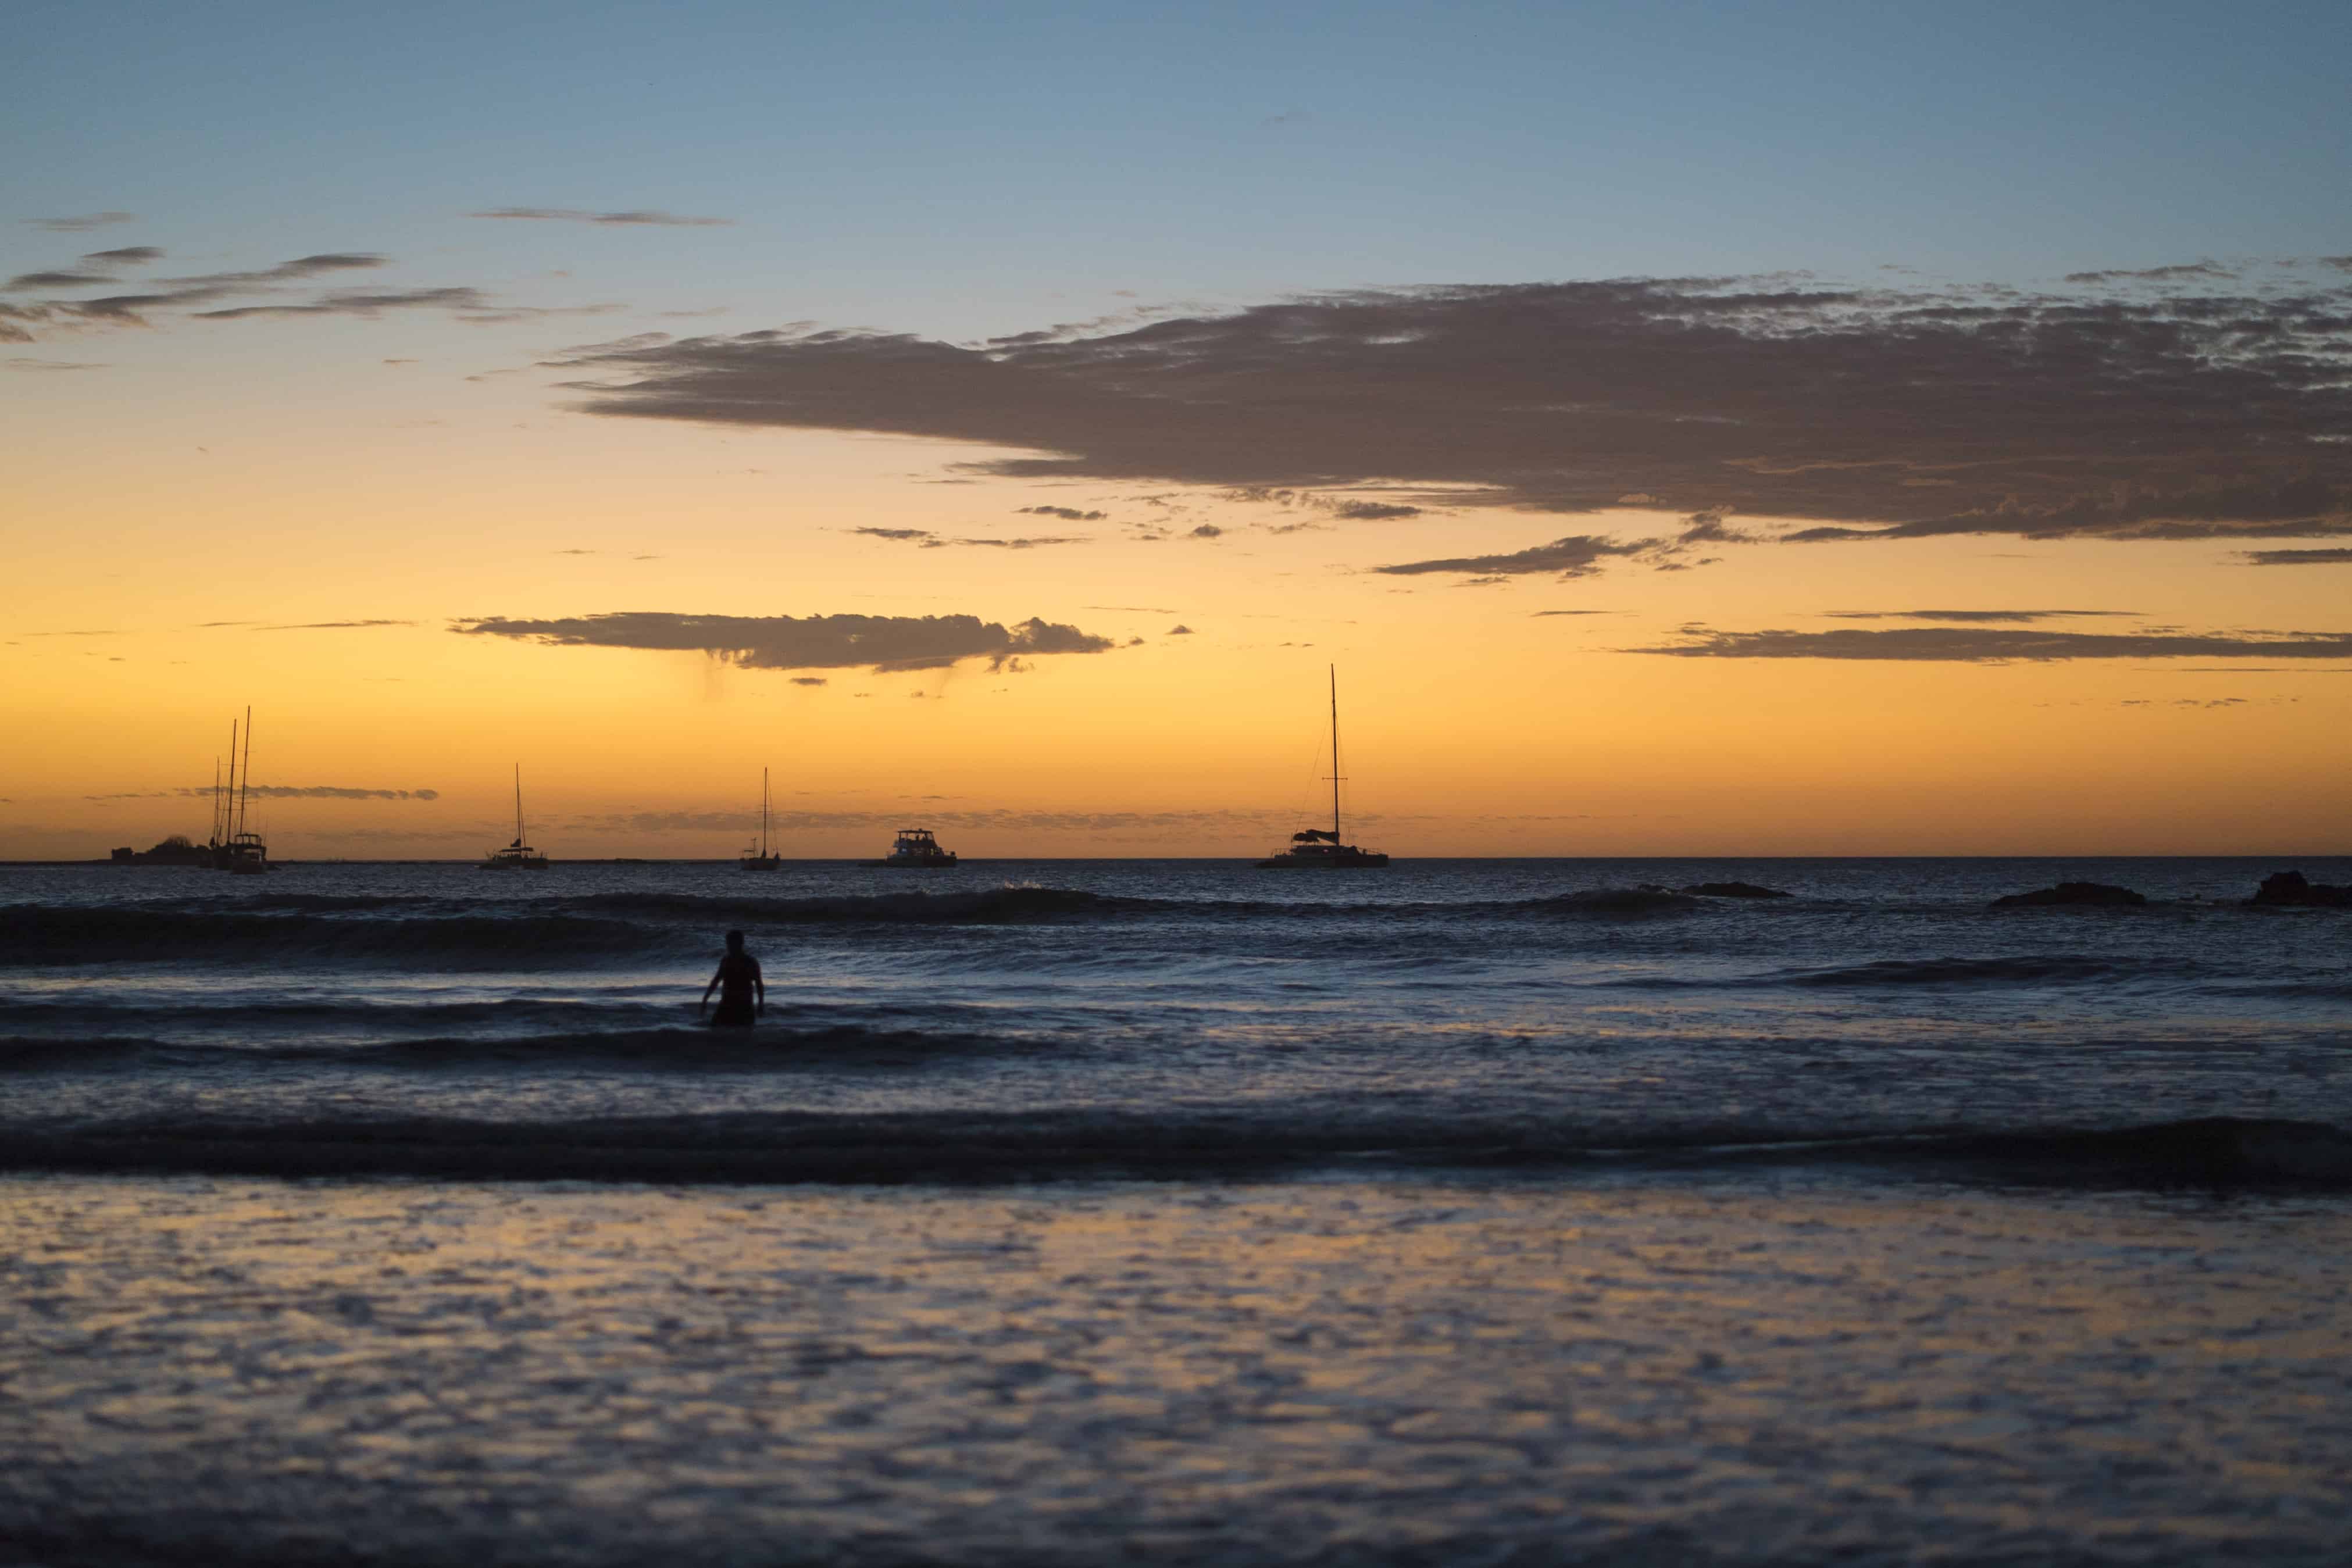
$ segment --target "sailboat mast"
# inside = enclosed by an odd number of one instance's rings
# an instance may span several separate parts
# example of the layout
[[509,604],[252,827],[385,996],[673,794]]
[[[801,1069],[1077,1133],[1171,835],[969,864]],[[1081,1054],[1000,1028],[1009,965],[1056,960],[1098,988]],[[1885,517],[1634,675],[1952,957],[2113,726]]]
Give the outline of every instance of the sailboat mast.
[[212,843],[217,844],[220,839],[219,821],[221,796],[221,774],[220,758],[215,757],[215,783],[212,801],[213,810],[209,838]]
[[516,842],[519,846],[524,841],[522,811],[520,789],[520,770],[518,762],[515,766]]
[[1334,772],[1332,777],[1334,824],[1332,841],[1335,846],[1340,841],[1339,754],[1337,723],[1336,684],[1336,664],[1328,666],[1330,681],[1330,726]]
[[249,704],[244,726],[245,766],[239,786],[236,812],[237,818],[236,832],[241,835],[246,830],[246,801],[249,788],[251,720]]
[[768,853],[768,842],[770,810],[770,792],[769,769],[763,766],[762,790],[762,813],[761,835],[761,858],[765,859]]
[[237,782],[237,722],[233,719],[231,739],[228,754],[229,764],[227,788],[220,801],[220,830],[222,841],[226,843],[234,831],[234,803]]

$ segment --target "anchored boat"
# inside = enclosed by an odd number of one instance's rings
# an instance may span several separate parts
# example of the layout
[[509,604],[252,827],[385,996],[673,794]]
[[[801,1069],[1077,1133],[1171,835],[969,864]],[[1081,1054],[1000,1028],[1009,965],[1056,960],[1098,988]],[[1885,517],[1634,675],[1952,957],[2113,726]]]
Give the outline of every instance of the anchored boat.
[[221,791],[216,770],[215,828],[208,845],[213,868],[238,874],[265,874],[271,869],[263,835],[247,827],[247,801],[249,792],[251,709],[248,705],[243,728],[244,761],[240,768],[237,727],[233,721],[229,753],[230,777],[226,794]]
[[1336,666],[1330,668],[1330,741],[1333,762],[1332,790],[1333,826],[1330,830],[1308,829],[1293,833],[1290,846],[1255,863],[1259,869],[1343,869],[1387,867],[1391,859],[1385,852],[1365,850],[1342,842],[1341,836],[1339,749],[1336,691]]
[[518,763],[515,772],[516,837],[509,845],[490,851],[479,863],[478,869],[497,871],[516,870],[544,870],[549,868],[550,861],[546,856],[525,842]]
[[739,870],[756,872],[774,872],[781,865],[781,855],[770,852],[768,840],[771,803],[768,768],[762,768],[762,800],[759,842],[756,847],[749,846],[739,859]]
[[898,869],[936,869],[955,867],[958,863],[957,854],[938,845],[932,830],[925,828],[899,829],[889,854],[875,863],[877,867]]

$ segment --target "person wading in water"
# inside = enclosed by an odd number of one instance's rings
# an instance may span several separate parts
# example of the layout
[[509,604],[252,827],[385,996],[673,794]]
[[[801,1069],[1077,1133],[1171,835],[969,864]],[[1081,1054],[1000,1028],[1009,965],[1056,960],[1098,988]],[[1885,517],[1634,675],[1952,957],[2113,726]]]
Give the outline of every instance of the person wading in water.
[[707,1008],[713,989],[720,990],[719,1005],[709,1021],[712,1027],[752,1027],[755,1018],[754,997],[756,992],[758,1013],[765,1012],[764,983],[760,965],[744,948],[744,935],[740,929],[726,933],[727,949],[702,996],[697,1010]]

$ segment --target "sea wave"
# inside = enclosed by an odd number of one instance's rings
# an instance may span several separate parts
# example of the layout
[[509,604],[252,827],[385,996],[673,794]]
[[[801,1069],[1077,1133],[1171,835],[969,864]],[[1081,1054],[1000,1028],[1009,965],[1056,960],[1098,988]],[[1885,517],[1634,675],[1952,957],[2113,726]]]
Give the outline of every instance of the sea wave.
[[1125,898],[1073,889],[1007,885],[978,890],[783,898],[622,893],[541,901],[488,912],[444,901],[300,894],[259,903],[206,906],[187,901],[102,905],[14,905],[0,908],[0,967],[61,966],[203,959],[249,962],[425,962],[454,967],[520,967],[707,946],[714,930],[724,926],[1007,925],[1176,917],[1226,921],[1421,922],[1458,925],[1493,918],[1637,919],[1689,914],[1710,907],[1706,900],[1652,889],[1606,888],[1490,904],[1278,902]]
[[1022,1037],[934,1029],[891,1029],[844,1022],[795,1028],[772,1021],[755,1031],[720,1030],[682,1021],[674,1025],[352,1041],[290,1040],[230,1042],[100,1033],[86,1037],[0,1036],[0,1074],[230,1066],[247,1070],[322,1065],[354,1071],[483,1071],[507,1067],[539,1071],[599,1063],[647,1071],[790,1071],[812,1067],[902,1066],[949,1058],[1016,1054],[1042,1048]]
[[1809,1136],[1786,1130],[1761,1138],[1724,1128],[1667,1129],[1647,1136],[1530,1129],[1522,1122],[1386,1122],[1375,1124],[1045,1111],[1024,1115],[932,1112],[887,1113],[759,1113],[549,1122],[490,1122],[421,1116],[243,1122],[151,1118],[68,1130],[16,1129],[0,1140],[0,1170],[487,1180],[580,1180],[637,1183],[958,1185],[1113,1179],[1234,1180],[1330,1173],[1517,1173],[1570,1177],[1667,1172],[1734,1174],[1766,1167],[1837,1168],[1867,1178],[2037,1186],[2352,1191],[2352,1133],[2321,1122],[2222,1117],[2104,1128],[2020,1128]]
[[[1835,988],[1895,986],[2001,986],[2026,983],[2086,983],[2107,980],[2146,967],[2129,962],[2083,955],[2046,954],[1979,958],[1949,956],[1922,959],[1895,959],[1788,972],[1777,977],[1778,982],[1793,986]],[[2164,973],[2178,977],[2182,967],[2177,964],[2165,966]]]
[[787,898],[764,898],[657,893],[617,893],[589,894],[562,901],[565,907],[589,912],[717,923],[807,924],[870,923],[901,924],[1020,922],[1104,915],[1154,907],[1167,901],[1120,898],[1078,890],[1006,884],[995,887],[940,893],[919,889],[877,894],[850,894]]
[[90,965],[213,958],[258,962],[367,962],[430,960],[478,967],[531,967],[570,959],[590,961],[645,947],[649,934],[630,922],[569,915],[465,915],[387,919],[322,914],[262,915],[100,906],[20,906],[0,909],[0,965]]

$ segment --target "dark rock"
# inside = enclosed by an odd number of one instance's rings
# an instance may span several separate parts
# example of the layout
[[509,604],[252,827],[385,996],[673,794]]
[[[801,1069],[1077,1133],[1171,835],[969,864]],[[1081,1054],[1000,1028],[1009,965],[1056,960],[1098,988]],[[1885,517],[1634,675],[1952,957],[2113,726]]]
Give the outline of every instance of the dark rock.
[[2287,871],[2272,874],[2264,879],[2250,902],[2256,904],[2331,907],[2352,907],[2352,887],[2309,883],[2299,871]]
[[2139,906],[2147,903],[2144,894],[2123,887],[2084,882],[2066,882],[2050,888],[1998,898],[1992,902],[1992,908],[2064,905],[2116,906]]
[[1677,890],[1684,894],[1729,898],[1761,899],[1791,897],[1788,892],[1741,882],[1735,881],[1695,884]]

